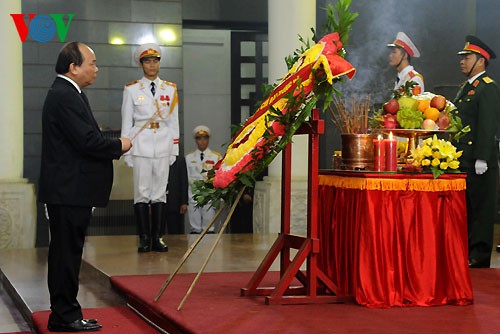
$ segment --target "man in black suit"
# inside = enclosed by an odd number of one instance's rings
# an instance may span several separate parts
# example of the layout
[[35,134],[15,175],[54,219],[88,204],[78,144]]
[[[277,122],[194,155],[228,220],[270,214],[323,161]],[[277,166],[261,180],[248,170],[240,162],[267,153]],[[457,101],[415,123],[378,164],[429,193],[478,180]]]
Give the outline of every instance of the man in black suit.
[[184,234],[184,216],[188,209],[189,198],[188,197],[188,181],[186,163],[184,156],[177,156],[175,162],[170,167],[167,189],[167,203],[166,218],[167,234]]
[[87,45],[75,41],[65,45],[59,54],[55,68],[58,75],[48,93],[44,104],[42,118],[42,157],[39,183],[38,200],[47,205],[50,228],[50,240],[48,260],[48,285],[50,296],[51,312],[48,323],[48,331],[63,332],[95,331],[103,327],[94,319],[83,319],[81,307],[77,300],[80,267],[86,231],[90,220],[93,206],[102,207],[107,205],[113,180],[113,172],[112,159],[117,159],[131,148],[131,141],[125,138],[115,139],[108,139],[103,136],[94,118],[88,101],[81,89],[93,83],[98,71],[95,54]]

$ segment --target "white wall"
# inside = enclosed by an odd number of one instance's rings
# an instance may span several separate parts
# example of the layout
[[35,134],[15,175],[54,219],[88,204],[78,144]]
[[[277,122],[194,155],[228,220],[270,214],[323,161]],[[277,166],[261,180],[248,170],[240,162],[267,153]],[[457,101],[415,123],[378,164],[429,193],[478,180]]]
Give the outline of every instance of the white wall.
[[192,134],[194,127],[201,124],[208,126],[211,130],[210,148],[223,154],[230,139],[230,107],[231,103],[230,86],[230,31],[220,30],[183,29],[183,59],[184,81],[184,111],[185,155],[196,148]]

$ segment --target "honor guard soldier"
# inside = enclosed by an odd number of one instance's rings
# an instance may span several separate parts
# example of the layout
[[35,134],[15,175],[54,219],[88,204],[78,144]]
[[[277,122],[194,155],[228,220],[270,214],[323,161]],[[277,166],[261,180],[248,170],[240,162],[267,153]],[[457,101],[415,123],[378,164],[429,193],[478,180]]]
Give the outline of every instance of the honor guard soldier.
[[496,206],[498,181],[498,145],[495,137],[498,133],[500,118],[500,91],[495,81],[485,73],[490,60],[496,57],[495,53],[483,42],[476,37],[468,35],[466,39],[466,43],[463,49],[459,51],[461,71],[467,78],[453,101],[464,126],[469,125],[471,130],[457,144],[457,150],[463,151],[460,161],[460,170],[467,173],[466,191],[469,246],[469,266],[473,268],[489,267],[493,243],[493,229],[496,216]]
[[[215,209],[209,205],[201,207],[196,207],[196,202],[193,197],[192,187],[195,181],[206,179],[207,175],[206,171],[211,170],[221,157],[220,153],[213,151],[208,147],[210,134],[210,129],[203,125],[201,125],[194,128],[193,132],[197,147],[197,149],[186,156],[186,161],[188,174],[189,192],[189,203],[188,210],[190,225],[190,230],[191,234],[199,234],[210,222],[215,214]],[[213,233],[214,229],[212,225],[209,232]]]
[[[176,84],[162,80],[157,76],[160,69],[161,50],[158,44],[150,43],[139,46],[134,55],[136,63],[142,68],[144,75],[141,79],[129,83],[124,87],[122,109],[122,137],[130,138],[133,143],[133,148],[126,157],[126,163],[133,168],[134,188],[134,209],[139,235],[139,252],[147,252],[151,251],[166,252],[168,248],[161,238],[165,230],[165,220],[162,219],[166,201],[166,190],[169,173],[169,167],[175,160],[179,152],[178,98]],[[149,220],[149,212],[151,212],[151,226]]]
[[416,58],[420,57],[420,53],[416,46],[404,32],[398,32],[395,41],[387,45],[388,47],[392,48],[389,58],[389,65],[395,67],[398,72],[394,85],[394,90],[398,89],[406,84],[406,82],[413,81],[419,86],[422,92],[425,91],[423,76],[415,70],[413,66],[411,66],[411,58]]

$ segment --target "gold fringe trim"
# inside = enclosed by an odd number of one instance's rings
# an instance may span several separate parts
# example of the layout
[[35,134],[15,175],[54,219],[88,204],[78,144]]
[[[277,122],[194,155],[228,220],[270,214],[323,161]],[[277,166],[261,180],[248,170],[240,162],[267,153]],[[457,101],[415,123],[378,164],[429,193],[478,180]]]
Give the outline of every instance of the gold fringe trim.
[[319,185],[333,186],[335,187],[347,189],[372,190],[393,191],[426,191],[430,192],[445,191],[458,191],[466,189],[466,183],[465,179],[401,179],[375,178],[343,177],[341,176],[327,175],[319,175]]

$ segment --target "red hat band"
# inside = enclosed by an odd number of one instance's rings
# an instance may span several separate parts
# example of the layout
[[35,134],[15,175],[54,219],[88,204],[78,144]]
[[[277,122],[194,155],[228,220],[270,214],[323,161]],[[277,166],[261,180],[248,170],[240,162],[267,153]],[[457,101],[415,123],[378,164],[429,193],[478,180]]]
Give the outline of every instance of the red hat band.
[[151,48],[149,48],[140,54],[139,59],[141,59],[145,57],[160,57],[159,53],[155,50]]
[[490,59],[490,55],[487,51],[480,47],[471,43],[467,42],[464,48],[465,51],[470,51],[481,54],[484,57],[489,61]]
[[202,130],[198,131],[195,135],[195,137],[207,136],[208,138],[209,134],[208,132],[204,130]]
[[400,39],[396,39],[394,42],[394,44],[399,46],[402,47],[412,58],[414,55],[414,53],[410,46],[401,40]]

